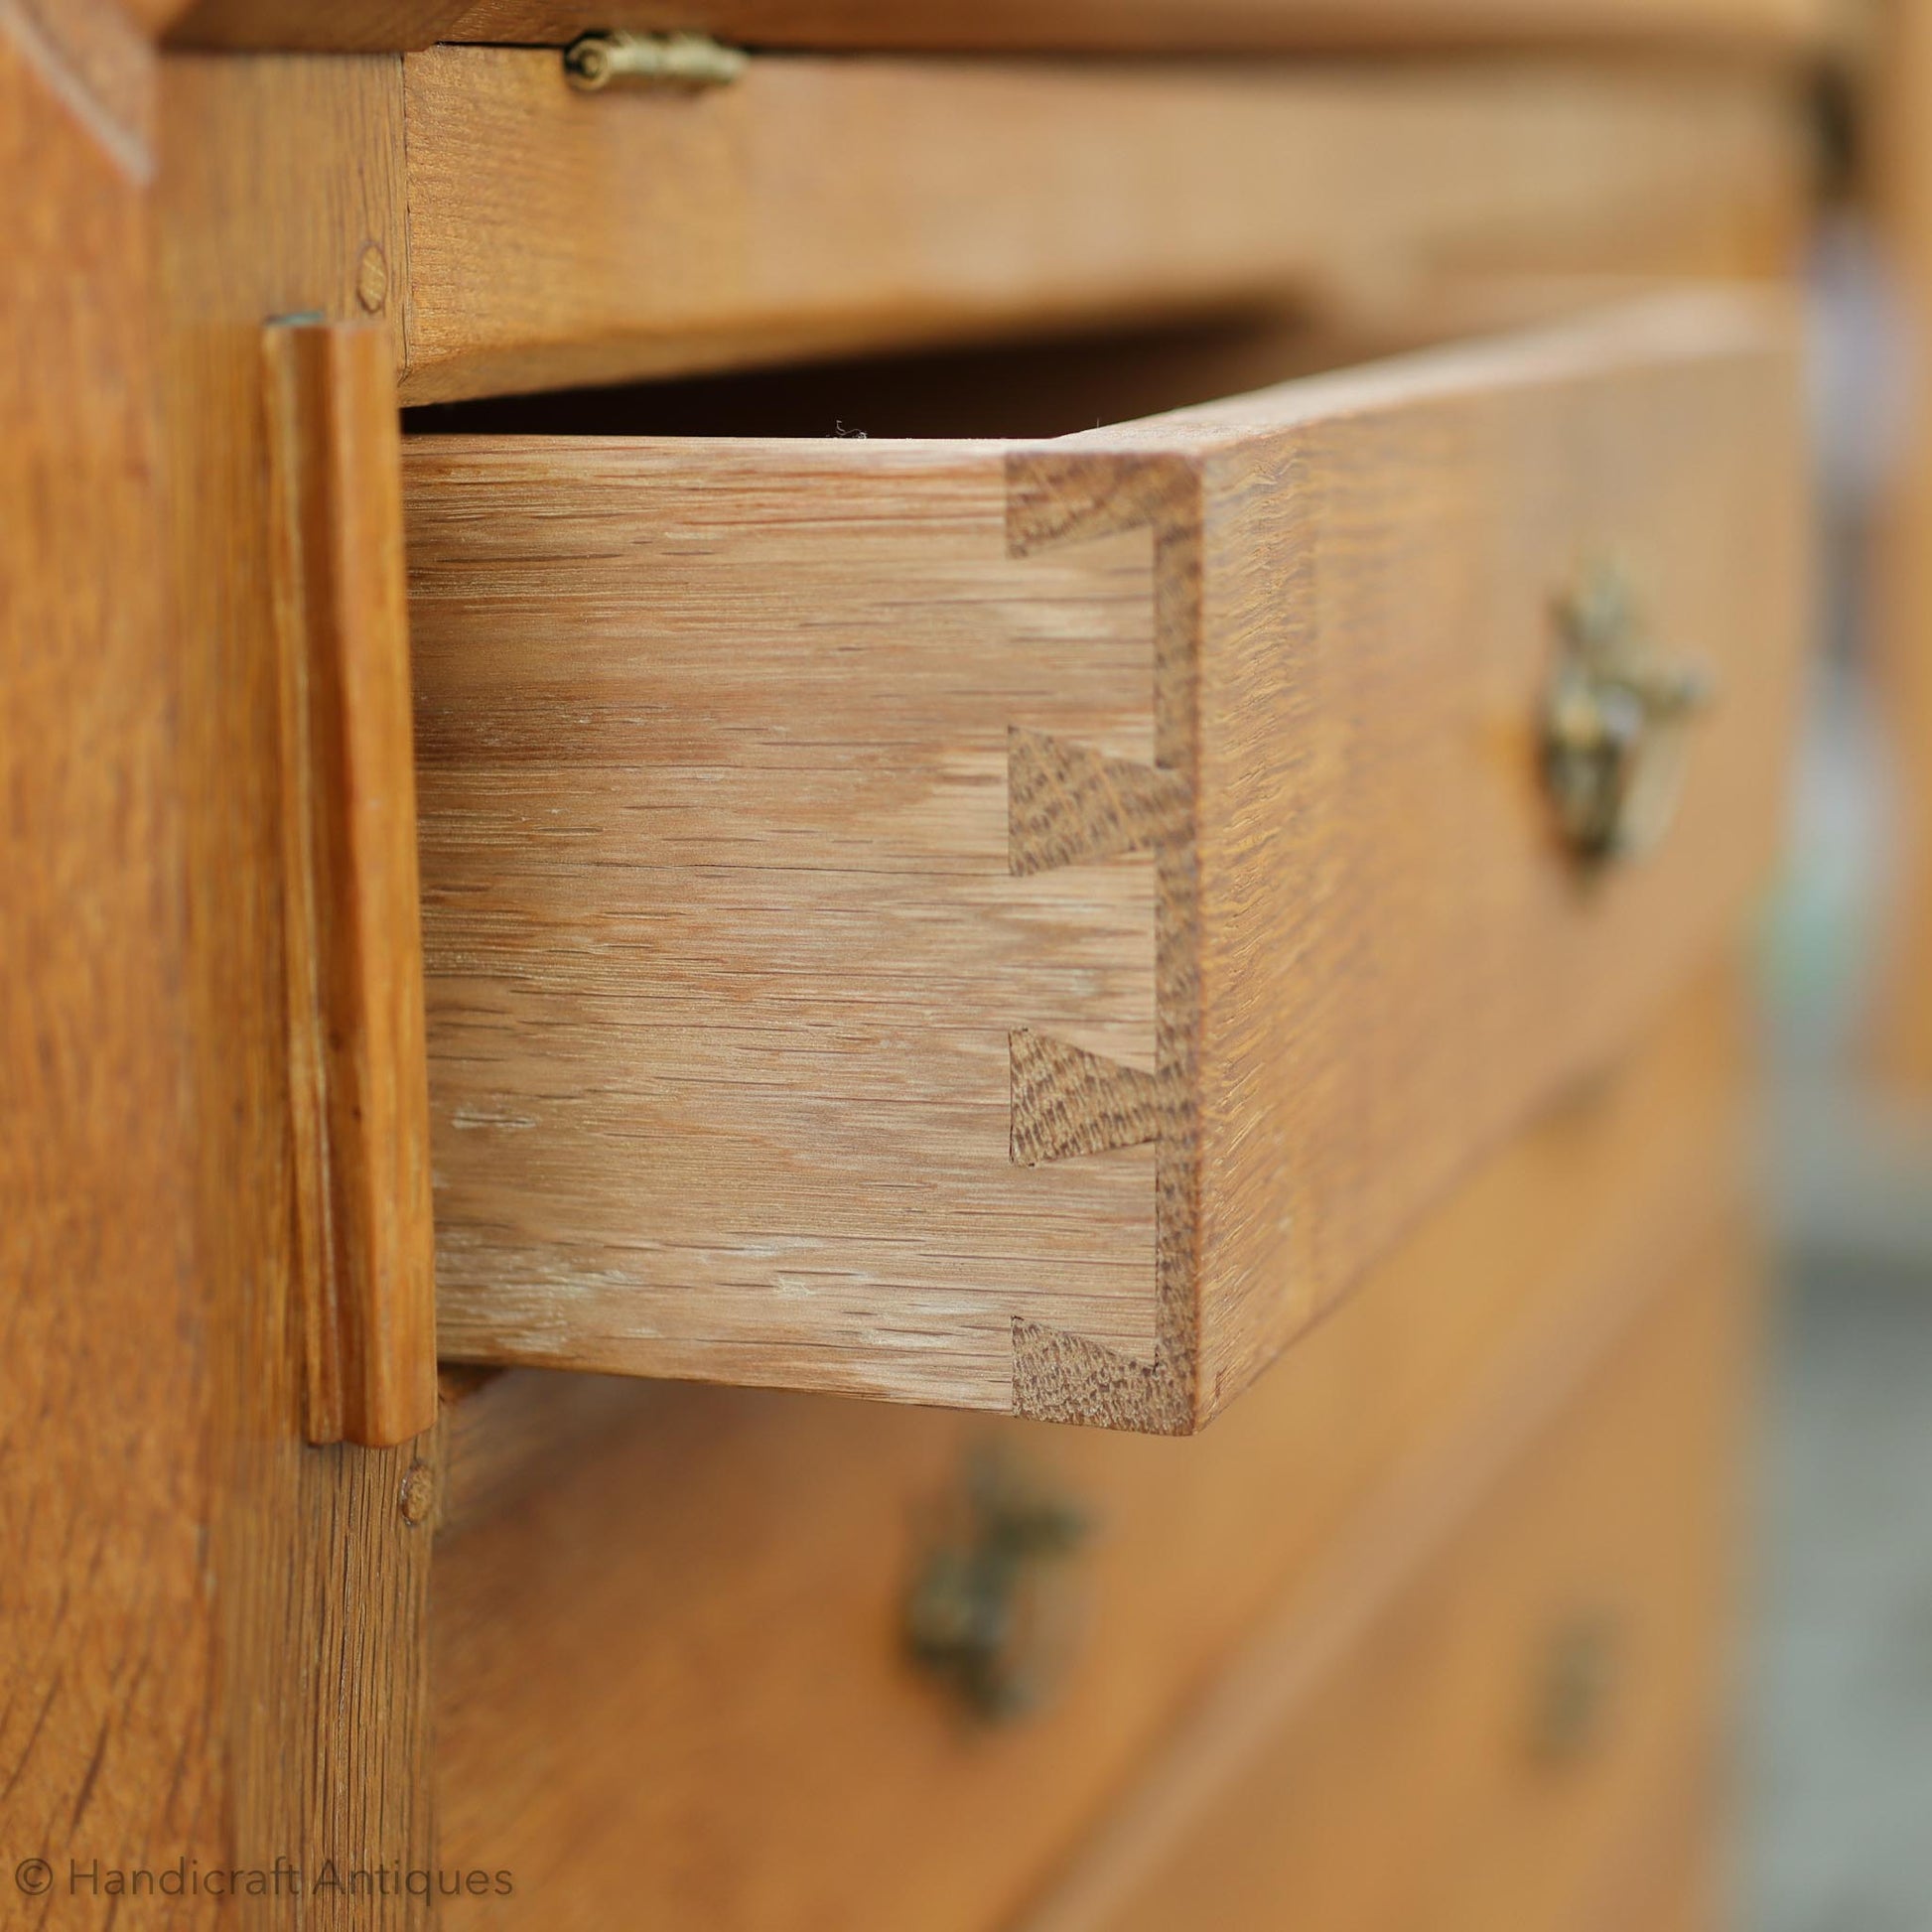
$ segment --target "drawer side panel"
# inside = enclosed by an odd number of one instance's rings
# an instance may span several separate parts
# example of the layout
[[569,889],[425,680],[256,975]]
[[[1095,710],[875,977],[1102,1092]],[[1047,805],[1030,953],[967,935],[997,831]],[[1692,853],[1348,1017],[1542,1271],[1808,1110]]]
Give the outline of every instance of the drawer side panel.
[[1056,1149],[1021,1132],[1013,1104],[1029,1038],[1144,1079],[1155,1069],[1155,857],[1138,834],[1018,857],[1008,778],[1017,749],[1066,746],[1097,768],[1144,768],[1153,753],[1153,605],[1147,530],[1118,529],[1048,560],[1010,556],[999,454],[784,445],[505,444],[430,442],[410,450],[411,548],[443,1351],[446,1355],[831,1389],[1006,1410],[1013,1403],[1015,1321],[1074,1332],[1132,1362],[1155,1359],[1155,1151],[1129,1107],[1101,1137]]

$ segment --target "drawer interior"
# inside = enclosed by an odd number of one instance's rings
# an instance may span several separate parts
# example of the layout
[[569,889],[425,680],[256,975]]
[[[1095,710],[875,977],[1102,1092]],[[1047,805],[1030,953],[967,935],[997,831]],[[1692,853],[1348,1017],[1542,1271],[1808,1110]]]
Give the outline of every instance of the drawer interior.
[[1264,307],[1135,329],[1075,332],[994,345],[877,354],[601,387],[420,405],[404,411],[405,433],[491,437],[558,436],[823,438],[1052,438],[1245,392],[1445,340],[1461,320],[1483,315],[1529,317],[1587,299],[1583,289],[1547,284],[1465,294],[1453,304],[1454,322],[1441,300],[1427,314],[1338,324],[1292,310]]

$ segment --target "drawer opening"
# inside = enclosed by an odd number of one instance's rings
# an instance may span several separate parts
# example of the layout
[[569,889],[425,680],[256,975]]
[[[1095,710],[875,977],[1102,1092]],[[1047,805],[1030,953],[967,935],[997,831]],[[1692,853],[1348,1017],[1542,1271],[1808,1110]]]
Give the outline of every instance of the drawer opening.
[[415,407],[403,412],[405,434],[503,436],[665,436],[826,439],[1051,438],[1254,390],[1420,345],[1440,332],[1415,327],[1336,325],[1303,313],[1264,309],[1128,330],[1075,334],[1043,341],[927,350]]

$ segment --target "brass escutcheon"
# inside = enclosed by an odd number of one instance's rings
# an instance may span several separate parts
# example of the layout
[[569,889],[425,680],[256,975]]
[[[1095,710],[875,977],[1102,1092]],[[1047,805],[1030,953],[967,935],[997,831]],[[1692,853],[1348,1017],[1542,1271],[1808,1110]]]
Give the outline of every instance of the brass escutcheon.
[[1050,1697],[1066,1664],[1080,1616],[1068,1561],[1087,1541],[1093,1528],[1087,1512],[1008,1456],[983,1447],[970,1455],[962,1484],[946,1502],[904,1599],[903,1620],[907,1651],[916,1664],[951,1690],[977,1720],[1008,1722],[1034,1711]]
[[1548,1635],[1540,1658],[1532,1714],[1531,1744],[1536,1760],[1556,1770],[1592,1756],[1610,1725],[1624,1669],[1625,1636],[1618,1619],[1604,1609],[1587,1609],[1567,1615]]
[[1560,653],[1545,696],[1542,720],[1542,772],[1565,839],[1579,859],[1591,866],[1640,855],[1654,847],[1671,825],[1682,787],[1687,723],[1712,701],[1713,684],[1702,667],[1660,658],[1646,640],[1627,574],[1614,563],[1597,563],[1556,607]]

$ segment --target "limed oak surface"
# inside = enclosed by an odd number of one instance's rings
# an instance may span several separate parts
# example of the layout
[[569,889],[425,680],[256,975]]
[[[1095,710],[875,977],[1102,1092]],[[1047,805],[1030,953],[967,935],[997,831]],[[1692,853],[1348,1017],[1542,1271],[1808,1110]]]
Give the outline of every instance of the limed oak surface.
[[[833,1389],[1173,1432],[1197,1428],[1327,1308],[1479,1154],[1619,1053],[1736,920],[1775,841],[1803,605],[1803,539],[1789,332],[1755,298],[1695,296],[1045,444],[441,439],[407,452],[443,1347],[451,1356]],[[1723,696],[1692,748],[1681,822],[1647,862],[1586,878],[1561,845],[1539,783],[1539,714],[1557,643],[1552,607],[1601,551],[1628,559],[1661,641],[1715,671]]]

